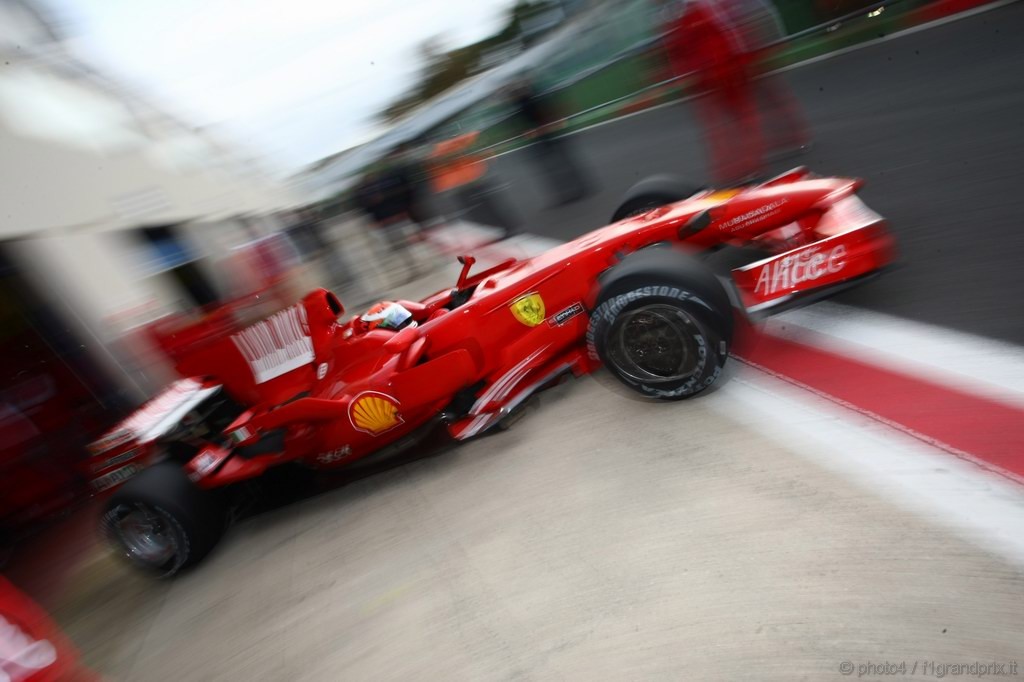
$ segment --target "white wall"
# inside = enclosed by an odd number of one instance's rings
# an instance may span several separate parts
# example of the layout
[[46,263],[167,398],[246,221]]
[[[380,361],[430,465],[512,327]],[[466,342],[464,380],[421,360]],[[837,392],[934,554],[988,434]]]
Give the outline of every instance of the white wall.
[[183,294],[168,274],[147,276],[139,272],[141,240],[133,231],[141,226],[193,222],[184,230],[196,245],[196,254],[213,255],[199,263],[216,285],[231,284],[216,263],[233,246],[250,239],[228,216],[264,213],[301,204],[305,199],[240,164],[209,140],[74,61],[34,12],[17,2],[0,2],[0,217],[0,236],[27,276],[89,346],[89,350],[118,377],[146,393],[162,380],[118,370],[118,341],[125,329],[144,323],[177,306]]
[[146,358],[147,375],[141,377],[132,371],[139,363],[138,357],[125,357],[124,333],[133,327],[153,319],[174,308],[181,298],[181,293],[169,279],[160,277],[137,278],[132,265],[136,260],[132,235],[124,232],[82,232],[55,234],[10,242],[7,246],[27,278],[58,314],[73,327],[72,331],[83,341],[92,357],[105,367],[110,375],[123,386],[144,395],[149,393],[171,375],[166,365],[153,366],[151,349],[136,348],[131,351]]

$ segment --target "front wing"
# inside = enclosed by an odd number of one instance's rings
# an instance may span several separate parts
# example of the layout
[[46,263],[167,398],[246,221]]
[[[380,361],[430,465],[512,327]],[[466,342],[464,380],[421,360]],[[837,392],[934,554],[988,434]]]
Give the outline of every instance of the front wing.
[[820,240],[769,258],[732,270],[732,277],[738,291],[741,304],[748,314],[755,317],[772,313],[805,299],[815,298],[875,273],[892,263],[895,258],[894,240],[888,233],[883,219],[868,208],[853,195],[838,202],[824,216],[820,228],[829,235]]

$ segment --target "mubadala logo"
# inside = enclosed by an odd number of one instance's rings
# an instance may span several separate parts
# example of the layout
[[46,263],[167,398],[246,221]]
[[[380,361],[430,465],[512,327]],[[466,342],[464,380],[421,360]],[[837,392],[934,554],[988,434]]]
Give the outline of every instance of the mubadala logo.
[[721,226],[722,230],[732,228],[732,232],[740,229],[751,223],[758,222],[765,219],[771,215],[778,213],[780,208],[789,200],[785,199],[780,199],[767,204],[724,222]]
[[754,290],[756,294],[771,295],[780,290],[786,290],[803,282],[816,280],[828,274],[836,274],[846,266],[847,248],[841,244],[834,247],[826,253],[814,248],[793,256],[787,257],[767,264],[762,267]]

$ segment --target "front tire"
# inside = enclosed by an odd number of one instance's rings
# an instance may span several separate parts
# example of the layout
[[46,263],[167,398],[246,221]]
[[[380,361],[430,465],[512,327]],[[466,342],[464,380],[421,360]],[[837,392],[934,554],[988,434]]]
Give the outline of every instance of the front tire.
[[105,508],[101,522],[101,530],[115,552],[137,567],[159,578],[167,578],[202,559],[218,541],[224,530],[226,515],[219,492],[202,490],[192,483],[178,465],[172,462],[161,462],[147,469],[130,480],[112,495]]
[[626,259],[606,276],[588,328],[587,343],[591,357],[600,361],[626,386],[647,397],[668,400],[686,399],[710,387],[720,375],[726,361],[732,333],[732,313],[727,294],[712,273],[689,256],[672,250],[658,249],[637,252]]

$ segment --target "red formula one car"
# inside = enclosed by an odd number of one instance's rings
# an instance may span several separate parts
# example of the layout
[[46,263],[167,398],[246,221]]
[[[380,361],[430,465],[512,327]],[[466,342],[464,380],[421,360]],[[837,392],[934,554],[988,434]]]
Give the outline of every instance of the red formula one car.
[[[507,423],[527,398],[567,375],[583,375],[603,365],[627,386],[650,398],[679,399],[695,395],[715,382],[728,356],[735,314],[758,315],[835,291],[876,273],[893,259],[893,245],[882,220],[856,197],[859,180],[812,177],[801,168],[762,184],[727,190],[686,191],[660,178],[636,186],[613,217],[616,222],[528,260],[511,259],[474,274],[474,258],[466,257],[456,286],[418,301],[390,301],[343,322],[340,300],[326,290],[316,290],[296,304],[251,325],[207,324],[176,331],[171,338],[181,379],[93,444],[94,487],[112,490],[102,523],[114,545],[135,562],[164,576],[198,560],[212,547],[225,526],[224,491],[287,462],[317,469],[336,469],[372,454],[410,447],[424,432],[441,427],[460,441]],[[724,245],[757,246],[761,259],[734,269],[729,277],[716,276],[699,257]]]

